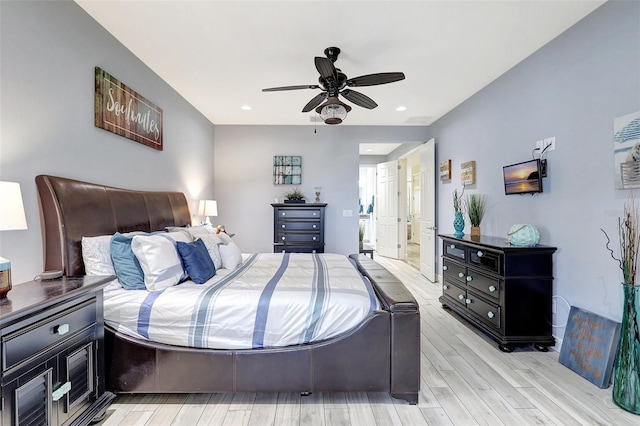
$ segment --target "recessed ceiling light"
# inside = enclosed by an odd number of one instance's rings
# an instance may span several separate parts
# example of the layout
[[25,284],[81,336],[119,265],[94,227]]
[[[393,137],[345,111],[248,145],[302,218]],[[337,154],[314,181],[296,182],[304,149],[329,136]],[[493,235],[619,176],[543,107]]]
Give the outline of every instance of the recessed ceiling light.
[[249,111],[253,109],[248,105],[244,105],[240,107],[241,109],[245,111]]
[[372,152],[374,150],[370,148],[368,148],[364,151],[368,152]]
[[403,111],[407,110],[407,107],[403,106],[398,106],[396,109],[396,111],[402,112]]

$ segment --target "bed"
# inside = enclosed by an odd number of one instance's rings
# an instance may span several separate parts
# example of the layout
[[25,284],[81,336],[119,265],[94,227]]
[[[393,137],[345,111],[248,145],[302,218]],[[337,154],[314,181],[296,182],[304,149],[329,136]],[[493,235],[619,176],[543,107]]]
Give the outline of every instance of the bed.
[[[123,332],[107,324],[105,328],[106,387],[116,393],[179,393],[260,392],[382,391],[415,405],[418,399],[420,367],[420,316],[417,303],[411,294],[398,279],[377,263],[362,254],[348,256],[369,283],[376,300],[374,309],[350,330],[320,341],[277,347],[218,349],[187,347],[152,341]],[[36,178],[41,214],[45,270],[60,269],[68,276],[85,275],[81,244],[82,238],[137,231],[150,232],[190,225],[191,218],[186,197],[181,192],[155,192],[130,190],[40,174]]]

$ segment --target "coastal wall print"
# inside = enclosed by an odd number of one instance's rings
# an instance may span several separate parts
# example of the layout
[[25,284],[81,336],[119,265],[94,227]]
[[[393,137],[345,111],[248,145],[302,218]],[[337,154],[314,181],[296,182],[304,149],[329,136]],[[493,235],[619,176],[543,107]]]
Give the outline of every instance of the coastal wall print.
[[163,110],[100,68],[95,66],[95,126],[161,151],[163,150]]
[[301,184],[301,156],[274,156],[273,161],[273,181],[275,185],[286,184],[297,185]]
[[451,179],[451,159],[449,159],[439,164],[439,176],[441,181],[447,180],[447,181]]
[[613,137],[614,153],[614,180],[616,189],[625,189],[640,188],[640,110],[614,119],[613,127],[614,133]]
[[471,160],[463,163],[461,163],[461,183],[464,185],[472,185],[476,183],[476,164],[475,160]]

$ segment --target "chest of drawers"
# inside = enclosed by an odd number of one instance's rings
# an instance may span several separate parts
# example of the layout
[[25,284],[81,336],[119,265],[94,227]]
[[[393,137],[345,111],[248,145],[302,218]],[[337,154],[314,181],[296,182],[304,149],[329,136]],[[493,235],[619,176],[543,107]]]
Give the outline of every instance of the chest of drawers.
[[502,351],[511,352],[515,346],[533,344],[539,350],[545,350],[556,343],[552,335],[552,256],[557,248],[539,245],[535,247],[514,247],[505,242],[505,238],[483,237],[473,241],[470,237],[458,238],[451,235],[439,235],[443,242],[442,277],[442,295],[439,299],[443,306],[450,309],[494,339]]
[[281,203],[279,204],[272,204],[274,211],[274,236],[273,243],[275,252],[324,253],[324,220],[326,203]]
[[104,412],[114,395],[105,391],[104,370],[104,336],[102,287],[109,281],[109,277],[63,277],[52,281],[34,281],[15,286],[5,299],[0,300],[0,415],[0,426],[7,426],[28,424],[57,425],[85,425]]

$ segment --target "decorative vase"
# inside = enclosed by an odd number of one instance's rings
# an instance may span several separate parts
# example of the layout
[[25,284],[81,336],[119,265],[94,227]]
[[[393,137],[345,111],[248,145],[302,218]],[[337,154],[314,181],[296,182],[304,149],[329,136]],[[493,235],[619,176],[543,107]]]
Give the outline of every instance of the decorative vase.
[[462,212],[463,211],[456,211],[455,214],[455,218],[453,224],[455,231],[454,236],[458,238],[460,238],[464,236],[464,232],[463,231],[465,224],[464,218]]
[[613,385],[613,399],[616,404],[625,410],[640,415],[640,302],[639,298],[640,290],[640,285],[623,284],[624,296],[623,313],[618,351],[615,363]]

